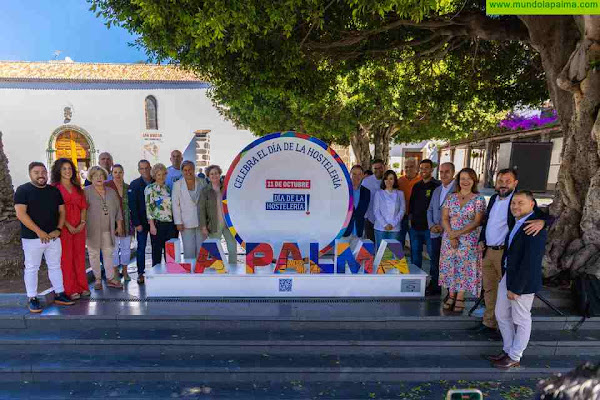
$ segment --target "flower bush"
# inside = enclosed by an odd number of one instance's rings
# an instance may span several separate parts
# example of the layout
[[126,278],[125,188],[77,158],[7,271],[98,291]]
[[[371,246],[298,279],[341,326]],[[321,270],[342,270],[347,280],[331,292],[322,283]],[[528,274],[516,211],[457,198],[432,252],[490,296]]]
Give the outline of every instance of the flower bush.
[[509,113],[507,117],[499,123],[499,127],[508,130],[528,130],[558,122],[558,117],[555,110],[552,110],[547,113],[543,113],[539,116],[527,117],[520,116],[512,113]]

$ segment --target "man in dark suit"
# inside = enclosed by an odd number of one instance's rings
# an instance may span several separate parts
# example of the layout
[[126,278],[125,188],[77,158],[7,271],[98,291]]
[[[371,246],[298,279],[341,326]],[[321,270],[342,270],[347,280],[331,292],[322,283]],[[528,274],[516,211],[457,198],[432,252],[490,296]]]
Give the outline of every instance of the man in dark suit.
[[[142,285],[145,281],[144,275],[145,271],[145,251],[150,227],[147,218],[144,191],[147,185],[153,182],[151,175],[151,166],[149,161],[141,159],[138,163],[138,170],[141,176],[131,182],[128,191],[128,202],[130,210],[131,220],[136,232],[137,246],[136,260],[138,276],[137,282]],[[151,240],[155,237],[151,235]]]
[[353,189],[353,213],[351,219],[347,228],[342,237],[350,238],[351,241],[362,238],[365,225],[365,215],[369,207],[371,197],[371,193],[369,189],[361,185],[364,175],[364,171],[361,165],[354,165],[350,171]]
[[[490,199],[482,225],[479,241],[480,247],[484,254],[482,265],[483,273],[483,286],[486,309],[483,318],[482,324],[475,329],[490,336],[497,338],[497,324],[494,314],[498,288],[502,273],[501,261],[505,248],[505,240],[515,223],[515,218],[511,213],[509,206],[518,183],[517,171],[510,169],[503,169],[498,172],[496,184],[496,193]],[[525,226],[525,234],[530,235],[537,235],[545,226],[545,220],[549,217],[535,206],[535,217],[528,221]]]
[[505,241],[506,250],[502,259],[503,276],[499,285],[495,311],[496,317],[503,341],[503,352],[498,355],[488,357],[496,368],[507,369],[520,366],[520,360],[529,340],[531,332],[531,310],[536,292],[540,290],[542,285],[542,260],[544,255],[547,232],[543,230],[536,235],[526,235],[525,230],[526,222],[536,218],[534,210],[535,202],[532,192],[527,191],[518,191],[513,196],[510,207],[515,223]]
[[428,225],[430,232],[432,252],[430,263],[430,269],[431,281],[426,290],[426,296],[441,295],[441,288],[439,284],[439,264],[441,249],[443,231],[443,227],[441,222],[442,216],[443,205],[447,197],[451,194],[455,192],[455,167],[453,163],[449,162],[445,162],[440,165],[439,170],[439,175],[441,183],[433,192],[427,212]]

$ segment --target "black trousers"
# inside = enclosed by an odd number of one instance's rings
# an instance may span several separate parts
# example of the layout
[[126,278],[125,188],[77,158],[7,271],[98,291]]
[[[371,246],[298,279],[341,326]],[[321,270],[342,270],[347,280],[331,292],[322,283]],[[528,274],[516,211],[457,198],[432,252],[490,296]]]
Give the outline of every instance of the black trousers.
[[151,235],[152,257],[152,265],[154,266],[161,263],[163,254],[165,254],[165,245],[168,240],[178,237],[178,232],[173,222],[166,222],[154,221],[157,231],[157,235]]
[[364,227],[366,238],[374,242],[375,244],[375,239],[374,224],[366,218],[365,219],[365,225]]

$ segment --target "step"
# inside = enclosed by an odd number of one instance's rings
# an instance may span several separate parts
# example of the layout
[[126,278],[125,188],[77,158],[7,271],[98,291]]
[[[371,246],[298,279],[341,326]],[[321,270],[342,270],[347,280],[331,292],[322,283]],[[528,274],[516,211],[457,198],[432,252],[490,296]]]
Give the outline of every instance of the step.
[[[203,302],[191,301],[157,302],[124,300],[115,301],[81,301],[70,307],[47,306],[42,314],[30,314],[24,305],[0,306],[0,329],[18,328],[23,329],[61,329],[120,328],[159,329],[164,328],[224,330],[231,329],[292,329],[301,330],[324,329],[405,329],[446,330],[468,329],[480,322],[481,318],[469,317],[466,313],[459,315],[445,315],[441,313],[439,301],[365,302],[246,302]],[[576,316],[558,316],[548,309],[538,309],[533,312],[533,330],[556,330],[571,329],[582,320]],[[600,329],[600,318],[590,318],[583,324],[582,329]]]
[[317,380],[358,382],[409,381],[428,381],[462,379],[467,380],[502,380],[520,378],[542,378],[554,373],[565,372],[591,358],[580,356],[561,357],[547,356],[530,356],[524,358],[522,367],[508,371],[498,370],[480,356],[435,356],[419,355],[407,356],[389,355],[383,356],[361,355],[283,355],[266,353],[261,355],[200,356],[193,353],[182,355],[166,353],[160,356],[146,355],[142,349],[136,356],[120,356],[113,354],[83,354],[79,352],[71,352],[26,354],[15,352],[0,360],[0,380],[5,381],[25,380],[30,381],[88,381],[92,382],[117,380],[146,381],[258,382],[277,382],[293,380],[313,381]]
[[67,398],[82,399],[105,399],[112,397],[120,399],[170,399],[174,398],[217,399],[324,399],[409,399],[414,400],[443,399],[450,388],[480,388],[486,400],[506,400],[514,392],[514,399],[530,399],[534,396],[525,397],[524,393],[535,393],[538,379],[516,379],[499,381],[488,381],[446,380],[427,382],[356,382],[304,381],[296,379],[278,382],[213,382],[207,383],[200,379],[196,382],[179,382],[175,381],[143,382],[109,381],[89,383],[90,382],[2,382],[2,399],[57,400],[63,400]]
[[[65,331],[50,333],[46,330],[0,330],[0,355],[17,351],[24,353],[48,352],[54,354],[63,351],[77,351],[90,354],[136,355],[142,345],[146,354],[160,355],[166,353],[184,355],[192,351],[196,354],[262,354],[266,352],[277,354],[384,354],[411,355],[416,353],[426,355],[475,355],[497,352],[501,349],[501,340],[493,340],[482,334],[468,331],[366,330],[345,331],[341,330],[295,331],[281,331],[253,330],[231,331],[181,330],[171,329],[153,330],[115,329],[101,330],[95,329],[84,331]],[[526,353],[533,355],[581,355],[600,356],[600,331],[534,331]]]

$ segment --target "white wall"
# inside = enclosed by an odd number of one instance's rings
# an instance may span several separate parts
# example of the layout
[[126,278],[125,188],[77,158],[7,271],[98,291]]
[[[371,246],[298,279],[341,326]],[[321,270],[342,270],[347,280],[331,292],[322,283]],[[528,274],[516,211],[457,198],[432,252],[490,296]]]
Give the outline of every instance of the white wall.
[[443,150],[441,153],[440,160],[440,164],[447,162],[452,162],[451,155],[451,150],[447,149],[448,150]]
[[563,143],[563,137],[550,140],[554,143],[553,144],[548,179],[548,188],[553,190],[556,185],[558,180],[558,174],[560,166],[561,160],[561,155]]
[[454,158],[454,164],[457,172],[461,170],[461,169],[465,167],[467,149],[465,148],[457,148],[455,149]]
[[47,159],[46,150],[52,132],[64,124],[63,107],[72,106],[73,116],[70,125],[75,125],[90,133],[98,152],[110,151],[115,161],[124,165],[127,181],[138,177],[136,163],[143,155],[143,132],[149,132],[145,128],[144,99],[149,95],[155,96],[158,104],[158,130],[163,136],[163,142],[159,144],[159,161],[169,166],[169,154],[174,148],[184,151],[194,136],[193,131],[210,128],[211,162],[221,165],[225,171],[241,149],[255,139],[249,131],[239,130],[222,118],[206,96],[206,89],[83,90],[56,90],[0,89],[0,130],[3,134],[4,149],[9,161],[9,166],[15,187],[27,181],[27,166],[30,161],[37,160],[45,163]]

